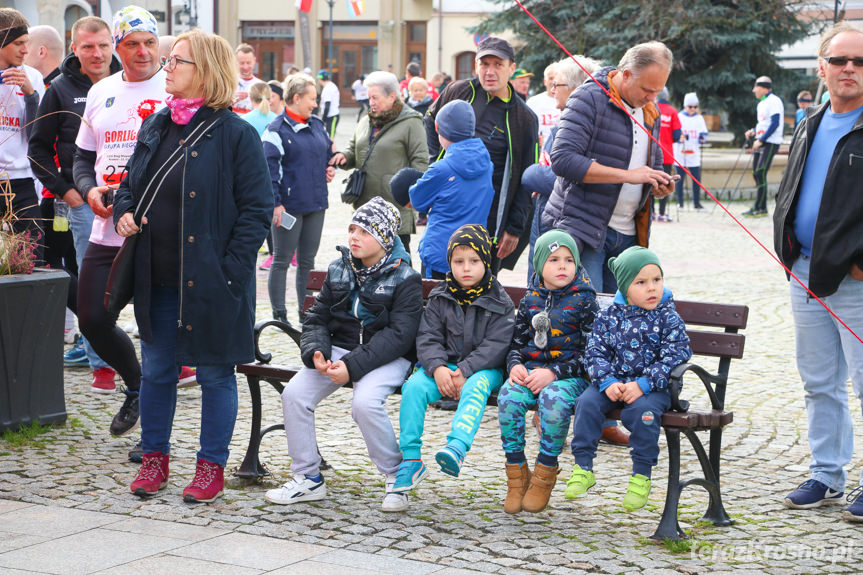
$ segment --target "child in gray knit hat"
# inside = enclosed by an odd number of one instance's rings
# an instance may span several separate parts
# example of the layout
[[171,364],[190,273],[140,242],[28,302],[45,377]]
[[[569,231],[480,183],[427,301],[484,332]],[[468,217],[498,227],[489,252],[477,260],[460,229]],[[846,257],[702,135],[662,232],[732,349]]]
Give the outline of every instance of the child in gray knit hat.
[[349,382],[353,383],[352,415],[364,436],[371,460],[386,478],[382,510],[388,512],[402,511],[408,508],[408,494],[392,492],[402,457],[385,405],[386,398],[400,387],[411,361],[404,356],[412,355],[422,310],[422,291],[420,275],[410,267],[410,259],[397,233],[400,223],[399,210],[378,196],[356,210],[348,229],[348,246],[338,246],[341,256],[330,264],[324,283],[312,307],[306,312],[300,344],[301,357],[305,367],[286,385],[282,397],[285,429],[294,478],[281,487],[268,491],[265,498],[272,503],[285,505],[325,499],[326,486],[320,470],[321,462],[315,438],[315,408],[319,402]]

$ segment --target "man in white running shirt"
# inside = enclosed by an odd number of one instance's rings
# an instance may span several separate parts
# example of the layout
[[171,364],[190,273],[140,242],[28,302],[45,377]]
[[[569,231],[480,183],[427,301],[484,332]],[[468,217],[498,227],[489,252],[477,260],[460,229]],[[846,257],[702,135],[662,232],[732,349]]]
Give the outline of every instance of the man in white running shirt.
[[248,44],[242,43],[236,49],[236,58],[239,70],[238,87],[234,97],[233,107],[233,111],[239,114],[245,114],[251,111],[253,107],[249,95],[250,89],[253,84],[264,81],[253,75],[256,62],[256,58],[254,48]]
[[115,373],[119,373],[125,385],[126,400],[111,424],[111,434],[123,435],[136,428],[138,417],[138,391],[140,387],[141,369],[133,344],[126,333],[116,325],[117,315],[106,311],[103,301],[111,265],[124,240],[116,233],[111,216],[111,204],[114,191],[126,174],[126,164],[136,145],[138,131],[145,118],[165,105],[165,73],[160,66],[156,20],[148,11],[136,6],[128,6],[115,14],[113,25],[113,43],[124,70],[100,80],[90,88],[77,138],[73,174],[76,189],[81,192],[95,215],[86,250],[79,270],[78,307],[80,329],[94,350],[110,367],[100,367],[94,370],[92,391],[107,394],[116,391]]

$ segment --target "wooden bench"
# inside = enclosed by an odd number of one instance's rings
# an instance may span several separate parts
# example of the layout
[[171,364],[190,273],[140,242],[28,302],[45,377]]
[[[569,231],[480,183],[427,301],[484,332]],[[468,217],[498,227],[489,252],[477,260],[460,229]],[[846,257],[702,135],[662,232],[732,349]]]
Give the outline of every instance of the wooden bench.
[[[721,527],[733,524],[723,506],[720,481],[721,448],[723,428],[733,421],[733,413],[724,410],[725,396],[731,360],[742,358],[746,336],[737,332],[747,326],[748,306],[675,300],[676,309],[686,323],[693,356],[719,359],[715,374],[695,363],[682,363],[672,371],[669,386],[672,408],[663,414],[661,421],[667,440],[668,484],[665,505],[659,525],[652,537],[656,539],[677,539],[686,537],[678,522],[677,511],[682,490],[689,485],[699,485],[709,493],[709,503],[703,519]],[[246,375],[252,402],[252,417],[250,437],[244,460],[235,475],[247,479],[257,479],[270,474],[259,461],[259,449],[263,437],[272,431],[285,429],[283,422],[262,428],[261,381],[269,383],[280,395],[285,385],[303,366],[286,366],[271,364],[272,355],[261,350],[259,338],[264,330],[272,327],[284,331],[299,347],[300,331],[292,326],[276,320],[267,320],[256,323],[254,334],[256,362],[237,366],[237,372]],[[697,409],[679,397],[684,377],[688,372],[703,382],[710,405]],[[686,436],[693,448],[700,464],[702,475],[686,479],[680,477],[680,433]],[[326,272],[312,271],[306,287],[311,292],[320,291]],[[525,291],[524,287],[504,286],[517,308]],[[423,280],[423,300],[440,281]],[[601,309],[611,304],[613,296],[600,293],[597,298]],[[697,432],[709,432],[709,444],[706,450]],[[314,301],[314,295],[309,294],[304,302],[303,309],[308,309]],[[491,395],[489,405],[497,405],[497,395]],[[619,420],[619,410],[614,410],[608,416]]]

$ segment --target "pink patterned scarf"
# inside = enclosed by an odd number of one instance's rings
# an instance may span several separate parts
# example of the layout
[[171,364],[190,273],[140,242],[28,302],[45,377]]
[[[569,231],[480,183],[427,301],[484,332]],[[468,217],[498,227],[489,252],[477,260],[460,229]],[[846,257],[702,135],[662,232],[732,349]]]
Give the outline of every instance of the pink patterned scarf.
[[176,124],[183,125],[187,125],[195,114],[203,105],[203,98],[178,99],[172,95],[167,97],[165,101],[170,111],[172,119]]

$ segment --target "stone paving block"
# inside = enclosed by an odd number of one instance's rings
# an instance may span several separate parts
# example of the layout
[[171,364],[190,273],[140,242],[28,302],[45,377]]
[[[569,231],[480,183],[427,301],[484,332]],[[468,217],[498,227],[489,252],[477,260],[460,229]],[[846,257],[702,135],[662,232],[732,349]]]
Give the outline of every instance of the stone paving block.
[[264,572],[257,569],[184,557],[169,555],[160,555],[131,562],[95,573],[94,575],[208,575],[215,573],[222,575],[258,575]]
[[184,524],[176,522],[160,521],[142,518],[131,518],[105,526],[103,528],[137,534],[151,534],[155,533],[161,536],[188,541],[200,541],[228,534],[230,531],[206,527]]
[[268,572],[267,575],[307,575],[311,574],[318,575],[379,575],[381,571],[364,569],[359,567],[347,566],[330,564],[312,560],[308,560]]
[[43,543],[0,554],[0,567],[13,567],[25,565],[35,570],[60,575],[83,575],[124,564],[150,555],[167,551],[187,544],[187,541],[154,535],[136,534],[133,538],[126,533],[104,529],[90,529],[86,531],[52,539]]
[[264,541],[238,532],[225,535],[192,544],[173,550],[170,554],[265,570],[271,570],[320,555],[327,551],[317,546],[274,539]]
[[112,517],[81,510],[58,507],[30,506],[10,511],[2,515],[2,526],[4,531],[23,534],[44,535],[39,524],[34,521],[47,522],[55,526],[52,530],[52,537],[61,537],[94,528],[121,521],[122,517]]
[[[10,532],[0,529],[0,554],[9,551],[26,547],[47,541],[51,539],[48,535],[36,535]],[[0,519],[1,524],[3,519]]]
[[324,553],[316,557],[314,561],[349,567],[361,565],[365,568],[381,573],[386,573],[397,575],[408,573],[422,575],[438,570],[435,566],[400,558],[392,558],[377,556],[370,556],[346,550],[336,550]]

